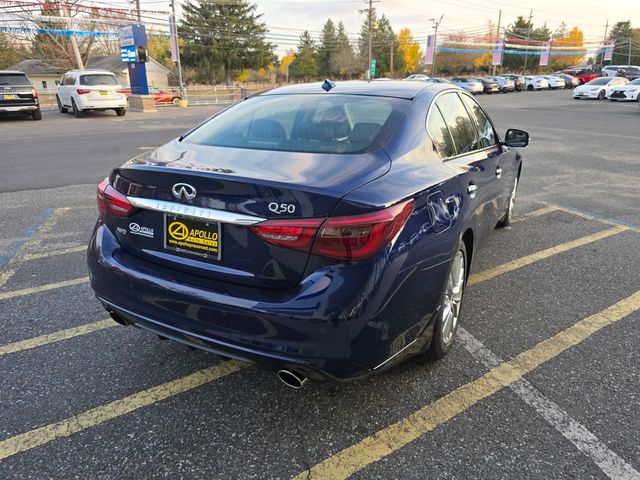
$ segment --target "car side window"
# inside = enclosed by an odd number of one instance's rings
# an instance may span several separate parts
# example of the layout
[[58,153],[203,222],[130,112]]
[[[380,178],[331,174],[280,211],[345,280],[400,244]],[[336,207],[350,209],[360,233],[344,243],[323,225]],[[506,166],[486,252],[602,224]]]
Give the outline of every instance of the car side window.
[[442,158],[446,158],[455,156],[456,152],[450,132],[437,106],[433,105],[431,108],[427,125],[427,130],[433,141],[436,149]]
[[497,141],[496,135],[493,127],[490,121],[482,109],[476,101],[467,95],[460,95],[466,107],[472,118],[474,118],[480,135],[478,148],[484,148],[496,145]]
[[452,136],[456,150],[459,155],[478,149],[478,134],[474,125],[465,107],[457,93],[453,92],[445,94],[438,98],[436,104],[439,108],[443,118]]

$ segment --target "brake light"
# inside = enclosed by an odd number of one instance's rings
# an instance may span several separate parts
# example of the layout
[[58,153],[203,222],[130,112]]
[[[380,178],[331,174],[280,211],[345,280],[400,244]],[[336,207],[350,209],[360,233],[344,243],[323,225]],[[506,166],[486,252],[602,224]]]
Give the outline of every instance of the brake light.
[[86,94],[92,93],[91,92],[91,90],[85,89],[76,89],[77,93],[81,95]]
[[133,214],[137,210],[128,200],[126,196],[118,191],[109,183],[109,179],[105,178],[97,187],[97,202],[98,210],[101,215],[108,215],[116,217],[127,217]]
[[119,88],[121,89],[116,89],[115,91],[116,93],[125,94],[126,92],[127,91],[123,88]]
[[36,89],[34,88],[32,88],[32,96],[37,99],[38,97],[38,93]]
[[404,225],[413,211],[415,201],[411,200],[377,211],[362,215],[335,217],[328,218],[321,227],[313,246],[312,253],[323,256],[346,260],[358,260],[368,258],[377,253],[395,237]]
[[359,260],[371,257],[378,252],[394,238],[404,225],[413,211],[414,201],[410,200],[385,209],[361,215],[292,220],[270,220],[250,227],[255,234],[270,244],[327,257],[344,260]]

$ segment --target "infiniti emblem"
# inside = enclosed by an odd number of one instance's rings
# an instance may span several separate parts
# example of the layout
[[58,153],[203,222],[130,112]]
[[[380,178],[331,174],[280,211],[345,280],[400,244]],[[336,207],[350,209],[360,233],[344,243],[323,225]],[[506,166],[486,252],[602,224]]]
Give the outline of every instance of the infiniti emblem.
[[172,190],[173,195],[178,199],[192,200],[196,196],[197,192],[195,188],[189,184],[183,183],[178,183],[173,185]]

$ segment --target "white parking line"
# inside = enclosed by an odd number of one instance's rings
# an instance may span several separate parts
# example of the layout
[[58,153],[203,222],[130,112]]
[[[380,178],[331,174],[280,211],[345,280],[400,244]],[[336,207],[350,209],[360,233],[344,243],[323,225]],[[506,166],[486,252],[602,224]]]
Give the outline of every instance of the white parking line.
[[[586,456],[592,460],[609,478],[617,480],[640,480],[640,473],[609,448],[597,437],[584,426],[575,420],[557,404],[546,397],[529,382],[523,378],[509,385],[510,389],[526,403],[535,410],[552,426]],[[462,345],[472,356],[486,367],[491,369],[498,366],[504,362],[468,332],[461,327],[458,333]]]

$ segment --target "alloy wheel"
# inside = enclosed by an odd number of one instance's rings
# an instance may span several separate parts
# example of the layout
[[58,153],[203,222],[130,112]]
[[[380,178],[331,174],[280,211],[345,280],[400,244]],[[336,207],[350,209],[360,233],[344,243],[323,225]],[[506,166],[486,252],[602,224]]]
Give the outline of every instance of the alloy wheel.
[[450,344],[455,334],[458,321],[464,288],[465,274],[465,260],[463,250],[459,250],[454,257],[451,268],[446,287],[443,305],[443,318],[441,330],[442,340],[445,345]]

